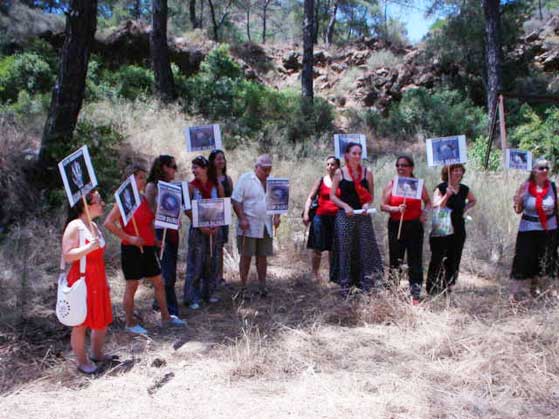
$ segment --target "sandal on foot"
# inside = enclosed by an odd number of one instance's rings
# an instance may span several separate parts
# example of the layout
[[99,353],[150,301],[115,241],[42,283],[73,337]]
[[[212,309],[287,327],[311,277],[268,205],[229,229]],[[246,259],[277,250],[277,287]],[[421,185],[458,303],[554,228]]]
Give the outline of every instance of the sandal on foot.
[[77,370],[81,373],[87,375],[91,375],[96,373],[97,371],[97,365],[96,367],[93,363],[92,365],[78,365]]

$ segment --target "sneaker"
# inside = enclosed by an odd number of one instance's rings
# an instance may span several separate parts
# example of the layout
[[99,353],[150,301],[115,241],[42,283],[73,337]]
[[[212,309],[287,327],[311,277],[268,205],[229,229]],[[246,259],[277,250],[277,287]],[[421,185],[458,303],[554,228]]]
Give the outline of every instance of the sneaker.
[[196,303],[191,303],[189,306],[190,309],[193,310],[199,310],[200,308],[200,304]]
[[176,327],[186,326],[186,321],[177,317],[178,316],[172,315],[171,315],[169,320],[163,321],[162,320],[162,325],[165,326],[178,326]]
[[125,327],[125,331],[129,332],[133,334],[140,335],[146,335],[147,337],[148,333],[147,330],[138,324],[134,325],[136,326],[128,327],[130,326]]
[[219,302],[221,301],[219,297],[217,297],[213,296],[209,298],[208,301],[210,304],[214,304]]

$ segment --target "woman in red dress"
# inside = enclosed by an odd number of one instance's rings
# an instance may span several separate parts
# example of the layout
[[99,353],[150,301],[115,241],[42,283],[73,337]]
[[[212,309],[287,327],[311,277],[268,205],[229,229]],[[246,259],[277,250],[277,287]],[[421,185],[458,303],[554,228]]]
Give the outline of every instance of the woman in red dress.
[[[100,230],[95,223],[89,222],[82,200],[69,210],[68,219],[62,241],[63,257],[66,263],[71,263],[71,267],[67,277],[69,287],[80,278],[80,259],[85,258],[85,280],[87,288],[87,316],[83,324],[73,327],[71,337],[71,345],[78,362],[78,370],[86,374],[94,373],[98,367],[90,361],[100,362],[113,358],[104,354],[103,348],[107,327],[112,321],[112,311],[110,297],[110,290],[105,272],[104,255],[105,241]],[[98,191],[92,191],[86,196],[87,208],[91,219],[97,218],[103,214],[104,203]],[[88,359],[85,344],[87,328],[91,330],[92,358]]]

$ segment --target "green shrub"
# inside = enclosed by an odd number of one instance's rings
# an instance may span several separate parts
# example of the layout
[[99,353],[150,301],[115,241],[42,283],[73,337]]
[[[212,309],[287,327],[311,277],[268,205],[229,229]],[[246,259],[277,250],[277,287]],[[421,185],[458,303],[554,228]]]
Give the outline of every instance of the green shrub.
[[543,112],[543,115],[538,113],[528,105],[523,105],[520,110],[522,119],[522,123],[513,129],[510,136],[510,142],[512,146],[516,146],[522,149],[528,150],[533,153],[535,158],[542,157],[549,159],[556,170],[559,165],[559,108],[555,107],[550,108]]
[[[117,188],[121,181],[121,174],[119,162],[119,149],[124,137],[111,125],[95,125],[88,121],[83,120],[78,122],[72,139],[60,144],[56,147],[51,149],[53,157],[56,161],[59,161],[83,145],[87,145],[91,156],[94,169],[98,180],[99,186],[105,196],[113,192]],[[62,188],[49,193],[48,201],[51,206],[58,206],[66,201]]]
[[386,119],[374,112],[369,112],[367,120],[371,126],[384,136],[399,138],[406,138],[417,134],[421,134],[426,137],[434,137],[461,134],[465,134],[469,138],[474,138],[484,133],[487,123],[485,113],[482,108],[474,106],[471,100],[463,97],[458,91],[446,90],[433,91],[423,88],[417,88],[405,92],[400,102],[392,105],[389,110],[389,115]]
[[31,52],[7,56],[0,60],[0,102],[16,101],[20,91],[25,90],[31,95],[39,93],[45,93],[51,90],[53,83],[55,79],[55,75],[48,63],[42,57],[35,53]]
[[105,76],[106,82],[113,86],[115,94],[129,100],[134,100],[139,97],[146,96],[151,93],[154,82],[154,77],[151,69],[129,64],[128,66],[123,66],[113,73]]
[[[481,136],[476,138],[468,144],[468,160],[478,169],[483,169],[485,166],[485,161],[487,149],[487,144],[488,140],[487,136]],[[502,151],[493,146],[490,153],[488,164],[488,170],[494,171],[499,170],[502,166]]]

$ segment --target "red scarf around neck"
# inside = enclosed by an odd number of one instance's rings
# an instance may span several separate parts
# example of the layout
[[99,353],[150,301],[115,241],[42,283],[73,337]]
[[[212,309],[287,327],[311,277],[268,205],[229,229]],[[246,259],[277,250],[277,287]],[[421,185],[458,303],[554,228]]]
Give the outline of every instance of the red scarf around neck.
[[537,190],[537,186],[535,182],[529,182],[529,186],[528,190],[530,194],[536,198],[536,210],[538,214],[539,218],[544,230],[548,230],[547,216],[543,208],[543,199],[547,196],[549,189],[550,183],[548,179],[544,184],[542,189],[539,193]]
[[191,183],[193,186],[199,190],[204,200],[205,199],[211,199],[211,193],[214,186],[215,186],[213,182],[212,183],[209,179],[205,182],[207,183],[203,183],[198,179],[194,179]]
[[360,204],[363,205],[371,201],[372,197],[371,193],[361,184],[361,180],[363,173],[363,169],[361,165],[358,166],[356,173],[353,172],[351,166],[347,165],[348,171],[353,181],[354,186],[360,201]]

